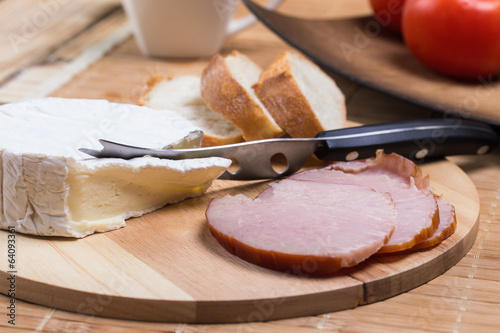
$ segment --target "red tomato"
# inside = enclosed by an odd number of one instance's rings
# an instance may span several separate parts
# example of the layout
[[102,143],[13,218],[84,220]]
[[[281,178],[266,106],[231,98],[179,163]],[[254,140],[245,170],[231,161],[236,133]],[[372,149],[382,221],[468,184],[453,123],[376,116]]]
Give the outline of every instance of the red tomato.
[[370,0],[370,3],[374,12],[374,16],[381,25],[391,31],[397,33],[401,33],[401,18],[403,10],[403,7],[405,0]]
[[416,58],[435,71],[445,75],[460,78],[473,79],[482,76],[497,75],[500,71],[500,0],[407,0],[403,11],[402,28],[402,34],[407,45]]

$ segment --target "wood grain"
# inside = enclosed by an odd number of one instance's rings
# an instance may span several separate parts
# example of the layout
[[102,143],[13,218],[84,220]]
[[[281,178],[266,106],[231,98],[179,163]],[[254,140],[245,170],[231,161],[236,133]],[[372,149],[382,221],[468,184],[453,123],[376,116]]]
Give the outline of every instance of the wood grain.
[[[457,211],[458,227],[454,235],[435,248],[410,254],[376,256],[353,268],[342,271],[331,278],[308,278],[276,272],[245,262],[225,251],[209,233],[204,213],[211,198],[228,194],[244,193],[254,198],[269,182],[241,182],[217,180],[206,195],[166,207],[156,212],[130,220],[125,228],[80,239],[51,238],[17,235],[18,261],[23,265],[16,278],[19,299],[71,311],[109,317],[141,320],[198,323],[221,323],[271,320],[318,314],[352,308],[364,304],[380,301],[416,287],[440,275],[460,260],[471,247],[477,234],[479,206],[478,196],[473,184],[463,172],[451,162],[445,160],[424,165],[424,172],[430,175],[433,187],[455,206]],[[0,286],[5,294],[8,289],[8,268],[5,262],[0,262]],[[0,248],[7,248],[5,230],[0,237]]]
[[[0,50],[0,82],[17,73],[27,66],[37,64],[46,60],[54,49],[59,47],[89,27],[99,18],[119,8],[119,0],[107,0],[95,2],[90,6],[87,1],[81,0],[71,1],[71,5],[64,1],[42,1],[28,0],[23,2],[11,0],[0,1],[0,12],[8,14],[4,16],[0,24],[0,31],[5,32],[0,35],[0,42],[3,46]],[[80,17],[75,20],[64,20],[68,17]]]

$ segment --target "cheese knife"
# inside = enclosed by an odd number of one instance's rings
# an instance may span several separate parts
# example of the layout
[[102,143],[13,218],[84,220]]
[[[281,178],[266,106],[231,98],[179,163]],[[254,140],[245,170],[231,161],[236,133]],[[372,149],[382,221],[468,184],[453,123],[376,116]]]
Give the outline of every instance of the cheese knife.
[[[169,159],[187,159],[213,157],[215,156],[234,159],[240,168],[234,172],[227,170],[219,179],[240,180],[247,180],[277,178],[290,175],[300,170],[310,155],[314,154],[319,160],[332,161],[351,161],[375,156],[377,150],[383,149],[385,153],[397,153],[418,163],[446,156],[472,154],[481,155],[490,152],[498,143],[498,135],[491,126],[477,121],[458,119],[425,119],[369,125],[325,131],[319,133],[313,138],[278,138],[246,142],[221,146],[186,149],[152,149],[121,144],[103,139],[99,140],[103,146],[102,150],[80,148],[80,151],[99,158],[107,158],[111,157],[128,159],[145,156],[150,156]],[[285,156],[287,166],[281,170],[276,170],[272,163],[272,158],[277,155]]]

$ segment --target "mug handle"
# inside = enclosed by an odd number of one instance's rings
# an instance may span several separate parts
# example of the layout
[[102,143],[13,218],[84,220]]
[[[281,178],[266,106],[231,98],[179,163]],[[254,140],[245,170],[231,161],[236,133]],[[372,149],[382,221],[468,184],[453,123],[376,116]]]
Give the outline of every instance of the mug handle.
[[[226,36],[229,36],[238,32],[246,28],[252,24],[256,22],[256,20],[257,20],[253,14],[249,14],[239,19],[232,19],[229,23],[226,34]],[[266,3],[264,7],[268,9],[274,9],[284,1],[282,0],[271,0]]]

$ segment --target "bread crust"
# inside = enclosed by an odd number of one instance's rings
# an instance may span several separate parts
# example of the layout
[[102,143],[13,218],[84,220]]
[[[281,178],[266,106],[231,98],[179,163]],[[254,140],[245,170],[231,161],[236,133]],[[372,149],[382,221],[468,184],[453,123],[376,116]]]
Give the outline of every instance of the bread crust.
[[[319,132],[331,129],[325,128],[317,116],[308,100],[304,95],[292,73],[291,65],[288,59],[288,52],[284,52],[279,56],[264,70],[259,81],[253,87],[258,97],[281,128],[292,137],[300,138],[305,137],[313,137]],[[342,106],[344,120],[345,118],[345,107]],[[309,61],[305,57],[298,55],[305,61]]]
[[138,105],[145,106],[147,103],[149,99],[149,95],[154,88],[161,82],[163,81],[173,79],[170,77],[166,77],[162,75],[156,74],[155,74],[148,79],[141,95],[138,101]]
[[211,147],[216,146],[227,145],[237,143],[239,143],[243,141],[242,136],[223,137],[219,137],[210,135],[204,133],[204,136],[201,143],[201,147]]
[[[277,137],[283,136],[284,131],[280,128],[269,118],[261,107],[239,82],[234,78],[223,56],[218,54],[213,57],[208,65],[203,71],[201,78],[201,93],[204,100],[213,111],[217,112],[235,125],[243,134],[243,138],[248,141]],[[252,61],[245,56],[235,51],[230,55],[244,57],[250,61]]]

